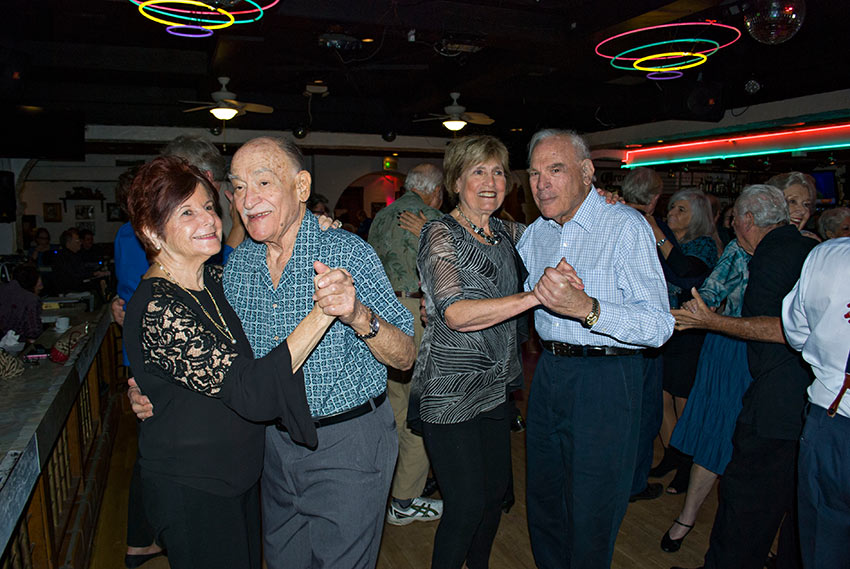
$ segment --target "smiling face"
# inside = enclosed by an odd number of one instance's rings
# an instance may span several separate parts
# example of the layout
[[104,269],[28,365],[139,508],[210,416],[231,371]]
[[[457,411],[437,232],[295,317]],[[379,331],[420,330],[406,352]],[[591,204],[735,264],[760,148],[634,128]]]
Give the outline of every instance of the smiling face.
[[669,227],[673,231],[677,238],[681,238],[687,231],[691,221],[692,213],[690,204],[688,200],[682,199],[672,203],[668,212],[667,222]]
[[247,231],[254,240],[266,243],[283,243],[287,237],[297,233],[310,191],[310,174],[303,170],[299,171],[286,154],[274,142],[267,140],[258,140],[245,144],[234,156],[231,167],[231,180],[234,190],[234,200]]
[[169,217],[160,236],[150,236],[153,243],[159,243],[162,249],[157,259],[173,266],[192,260],[204,260],[219,252],[221,247],[222,229],[221,220],[216,213],[214,202],[207,189],[199,183],[190,197],[179,205]]
[[783,191],[789,210],[791,223],[801,230],[804,228],[810,217],[811,213],[812,204],[809,192],[802,184],[795,184],[790,186]]
[[485,162],[470,166],[456,183],[455,190],[458,194],[460,205],[466,215],[489,215],[498,209],[503,203],[506,191],[506,181],[505,172],[498,160],[492,158]]
[[590,159],[578,160],[575,149],[569,139],[561,136],[552,136],[541,141],[535,146],[530,160],[529,178],[535,202],[543,216],[562,224],[570,220],[579,208],[590,190],[594,168]]

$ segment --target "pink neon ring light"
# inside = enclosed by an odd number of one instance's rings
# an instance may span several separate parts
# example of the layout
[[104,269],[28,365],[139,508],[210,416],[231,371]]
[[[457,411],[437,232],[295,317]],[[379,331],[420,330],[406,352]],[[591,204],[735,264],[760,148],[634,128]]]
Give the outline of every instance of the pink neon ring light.
[[[665,24],[635,29],[612,36],[600,42],[595,48],[595,53],[604,58],[613,59],[617,56],[606,55],[600,52],[601,46],[616,39],[627,36],[650,30],[675,27],[694,26],[712,26],[731,30],[736,33],[735,38],[717,48],[711,48],[697,53],[704,54],[709,51],[716,51],[724,48],[736,42],[741,36],[741,31],[732,26],[715,22],[684,22],[680,23]],[[639,58],[619,58],[625,61],[635,61]]]
[[[261,6],[259,10],[255,8],[250,10],[234,11],[228,13],[235,15],[251,14],[259,12],[263,12],[273,7],[278,4],[281,0],[272,0],[267,6]],[[159,9],[182,13],[208,15],[209,11],[198,11],[166,7],[158,7]],[[137,6],[144,0],[129,0]]]

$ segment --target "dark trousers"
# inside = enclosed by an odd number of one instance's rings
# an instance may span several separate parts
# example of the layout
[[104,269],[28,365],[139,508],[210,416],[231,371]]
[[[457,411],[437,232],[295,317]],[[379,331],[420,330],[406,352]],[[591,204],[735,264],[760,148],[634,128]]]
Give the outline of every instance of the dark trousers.
[[155,535],[154,530],[148,520],[145,511],[145,504],[142,487],[140,466],[137,457],[134,462],[130,483],[128,495],[127,546],[142,548],[150,546],[154,543]]
[[658,434],[663,418],[663,357],[658,349],[647,349],[642,352],[643,360],[643,374],[644,379],[642,395],[640,425],[635,468],[631,490],[632,495],[642,492],[647,487],[649,471],[652,467],[655,439]]
[[576,357],[558,357],[545,350],[538,363],[531,388],[527,424],[527,469],[528,519],[532,548],[537,566],[542,569],[598,569],[610,567],[617,533],[628,504],[634,470],[640,421],[643,377],[643,362],[641,356]]
[[793,567],[799,554],[795,541],[789,532],[794,530],[794,501],[796,497],[796,472],[798,441],[759,437],[752,425],[738,422],[733,438],[733,455],[719,484],[719,503],[710,539],[709,550],[705,559],[705,569],[762,569],[783,518],[787,518],[780,540],[779,562],[785,567]]
[[822,567],[833,569],[850,569],[850,475],[850,419],[839,415],[830,418],[823,407],[811,404],[800,442],[799,465],[798,514],[803,562],[806,569],[818,569]]
[[480,569],[488,567],[491,549],[501,517],[501,505],[507,490],[511,468],[510,447],[510,423],[506,411],[498,419],[478,417],[461,423],[444,425],[423,422],[424,441],[439,485],[444,504],[444,511],[436,533],[431,568],[436,569],[459,569],[465,562],[470,569]]
[[261,569],[261,537],[258,484],[242,494],[234,497],[223,497],[185,486],[163,476],[148,473],[143,470],[141,475],[147,515],[156,532],[156,541],[168,550],[168,562],[171,569]]

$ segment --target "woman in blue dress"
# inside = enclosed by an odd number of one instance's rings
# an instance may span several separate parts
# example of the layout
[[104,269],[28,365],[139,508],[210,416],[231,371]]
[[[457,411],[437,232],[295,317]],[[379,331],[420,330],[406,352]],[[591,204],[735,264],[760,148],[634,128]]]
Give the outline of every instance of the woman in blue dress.
[[[662,539],[661,548],[668,552],[678,551],[682,542],[692,527],[701,506],[719,476],[723,473],[732,455],[732,437],[738,415],[741,409],[743,395],[752,380],[748,368],[745,341],[730,338],[721,334],[707,333],[700,355],[696,377],[687,405],[674,430],[670,445],[694,458],[684,507]],[[723,315],[740,317],[744,292],[747,285],[749,256],[734,239],[727,246],[712,272],[704,281],[698,292],[708,306],[720,310]]]

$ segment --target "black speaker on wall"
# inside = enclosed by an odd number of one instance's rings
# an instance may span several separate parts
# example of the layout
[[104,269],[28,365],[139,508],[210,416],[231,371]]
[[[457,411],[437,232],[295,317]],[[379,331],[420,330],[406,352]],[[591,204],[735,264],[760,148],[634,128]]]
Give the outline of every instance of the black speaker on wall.
[[14,173],[7,171],[0,171],[0,223],[8,223],[16,221],[16,196],[14,178]]

